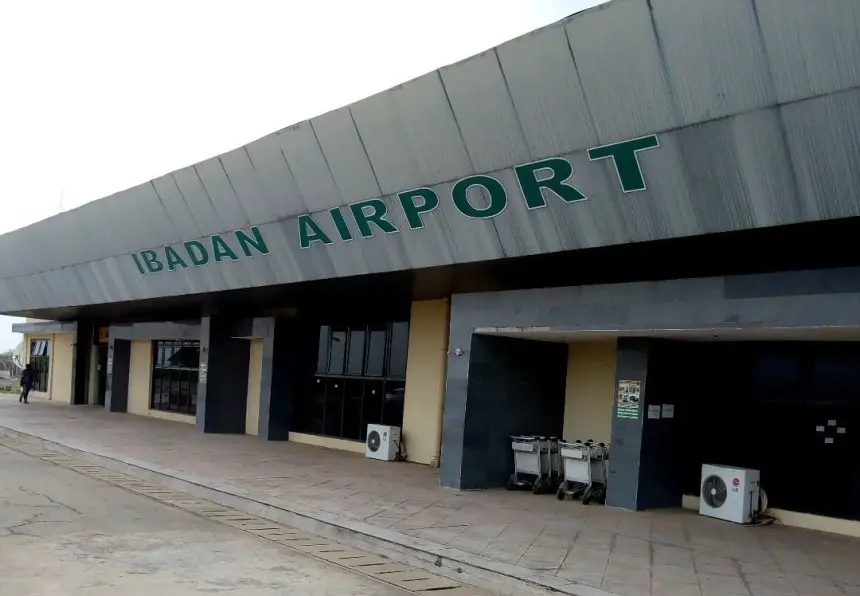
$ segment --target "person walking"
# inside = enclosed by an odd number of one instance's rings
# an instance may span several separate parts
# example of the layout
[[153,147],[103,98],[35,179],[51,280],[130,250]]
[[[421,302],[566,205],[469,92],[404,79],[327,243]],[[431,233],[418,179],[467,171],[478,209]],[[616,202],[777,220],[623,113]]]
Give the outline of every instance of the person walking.
[[19,398],[19,402],[23,402],[24,404],[28,404],[28,396],[35,382],[35,371],[32,369],[31,364],[27,363],[24,370],[22,371],[20,383],[22,390]]

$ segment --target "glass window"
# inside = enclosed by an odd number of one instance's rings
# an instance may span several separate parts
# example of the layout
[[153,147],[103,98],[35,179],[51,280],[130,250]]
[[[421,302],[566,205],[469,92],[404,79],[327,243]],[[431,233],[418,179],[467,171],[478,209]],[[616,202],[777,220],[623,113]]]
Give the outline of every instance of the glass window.
[[341,377],[328,377],[326,385],[326,394],[325,398],[323,434],[330,436],[342,437],[342,423],[344,391],[345,379]]
[[331,335],[331,340],[328,359],[329,363],[327,372],[331,375],[342,375],[344,372],[344,362],[346,351],[346,344],[347,334],[345,330],[332,330]]
[[808,401],[845,403],[849,404],[856,403],[860,390],[860,360],[849,356],[816,358],[813,363],[810,387],[807,397]]
[[346,439],[361,440],[362,415],[362,408],[364,399],[364,385],[365,383],[363,379],[347,379],[345,382],[345,387],[343,407],[343,422],[342,437]]
[[329,344],[330,328],[327,326],[322,326],[320,329],[318,349],[318,355],[316,372],[319,374],[323,374],[327,371],[328,359]]
[[399,426],[402,422],[403,416],[405,396],[405,383],[402,381],[387,381],[384,388],[382,412],[382,424],[395,426]]
[[796,388],[800,380],[800,363],[798,359],[790,356],[772,355],[766,355],[757,359],[754,366],[753,379],[755,390],[766,395],[782,395],[787,391]]
[[199,341],[159,340],[153,344],[153,363],[151,409],[170,411],[192,415],[196,414],[200,351]]
[[369,324],[335,328],[320,326],[316,374],[304,399],[296,406],[295,430],[354,440],[365,440],[367,424],[388,424],[400,427],[403,416],[404,390],[409,328],[409,322]]
[[366,439],[366,433],[367,425],[372,424],[382,424],[384,390],[385,380],[369,379],[365,381],[361,432],[362,441]]
[[364,372],[365,350],[365,343],[366,331],[363,327],[362,329],[350,329],[349,340],[349,345],[347,361],[347,369],[346,373],[349,375],[362,375]]
[[366,375],[374,377],[382,377],[384,373],[385,354],[387,335],[385,328],[372,328],[369,333],[367,356]]
[[408,343],[409,324],[404,322],[400,322],[392,324],[391,329],[390,353],[388,377],[397,378],[401,379],[405,378],[406,370]]
[[326,379],[323,377],[317,377],[315,381],[312,398],[313,401],[311,411],[311,416],[307,430],[312,433],[321,434],[324,432],[326,384]]
[[48,392],[48,387],[50,364],[50,340],[46,339],[30,340],[30,358],[29,362],[34,372],[34,382],[32,390],[39,392]]

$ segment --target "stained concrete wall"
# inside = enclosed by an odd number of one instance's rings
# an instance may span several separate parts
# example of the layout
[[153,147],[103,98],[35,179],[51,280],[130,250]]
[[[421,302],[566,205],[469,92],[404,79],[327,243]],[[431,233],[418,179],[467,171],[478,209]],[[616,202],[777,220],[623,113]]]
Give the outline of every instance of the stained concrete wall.
[[616,340],[574,343],[569,345],[563,436],[568,440],[592,440],[608,443],[611,439],[612,416],[617,348]]
[[438,465],[440,450],[447,356],[449,313],[449,300],[444,300],[414,302],[411,311],[403,427],[403,435],[409,461],[425,464]]
[[[860,126],[860,3],[853,0],[614,0],[343,108],[291,126],[239,148],[0,237],[0,253],[16,255],[0,264],[0,311],[43,316],[41,312],[87,304],[104,304],[428,267],[860,215],[860,171],[855,132]],[[168,272],[162,246],[173,245],[188,259],[183,242],[195,238],[210,246],[211,235],[259,224],[270,255]],[[513,167],[561,155],[573,166],[571,183],[589,200],[564,203],[547,190],[546,209],[528,209]],[[505,207],[477,219],[464,216],[452,199],[455,182],[473,174],[490,174],[506,187]],[[591,159],[588,149],[650,135],[659,134],[659,146],[641,152],[642,190],[626,194],[613,159]],[[408,220],[397,194],[417,188],[434,188],[440,205],[419,222]],[[387,212],[395,233],[373,232],[361,239],[353,209],[366,199]],[[311,213],[334,243],[302,249],[298,229]],[[154,248],[165,271],[144,280],[131,252]],[[341,209],[351,232],[340,237],[328,210]]]

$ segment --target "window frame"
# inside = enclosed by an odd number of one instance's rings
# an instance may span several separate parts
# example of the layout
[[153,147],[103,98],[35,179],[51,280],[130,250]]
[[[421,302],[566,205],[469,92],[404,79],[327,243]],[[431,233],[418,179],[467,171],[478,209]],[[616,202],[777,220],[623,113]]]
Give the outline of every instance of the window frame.
[[[409,320],[320,324],[317,336],[321,343],[317,347],[317,356],[307,395],[303,396],[303,413],[294,420],[294,431],[345,440],[365,441],[367,424],[377,423],[402,427],[403,411],[402,397],[399,407],[386,411],[386,404],[392,403],[388,396],[404,392],[409,338],[411,327]],[[407,354],[397,362],[402,370],[392,371],[392,346],[396,327],[406,335],[402,338]],[[343,367],[333,367],[343,372],[332,372],[332,345],[336,336],[341,337],[344,344],[336,355],[338,362],[342,359]],[[380,330],[385,334],[382,349],[382,370],[378,372],[376,358],[380,357],[378,344],[375,353],[371,351],[372,340],[378,342]],[[350,367],[352,349],[362,350],[360,374]],[[353,340],[353,332],[363,334],[363,338],[357,344]],[[379,414],[369,412],[368,408],[374,409],[376,400],[379,404]],[[331,423],[338,420],[339,431],[332,432]],[[352,428],[355,417],[360,428]],[[336,408],[331,413],[331,418],[327,415],[330,408]],[[361,387],[360,397],[356,394]],[[337,392],[329,396],[330,391]]]
[[[51,338],[30,338],[30,344],[29,363],[34,372],[34,380],[32,391],[46,393],[49,391],[52,348]],[[34,347],[39,346],[38,350]]]
[[[199,367],[200,341],[183,339],[161,339],[152,341],[152,350],[149,410],[192,416],[196,416],[199,381]],[[181,353],[185,349],[196,349],[198,355],[196,365],[190,367],[188,362],[180,362],[176,365],[169,363],[169,359]],[[167,398],[165,401],[165,377],[167,381]]]

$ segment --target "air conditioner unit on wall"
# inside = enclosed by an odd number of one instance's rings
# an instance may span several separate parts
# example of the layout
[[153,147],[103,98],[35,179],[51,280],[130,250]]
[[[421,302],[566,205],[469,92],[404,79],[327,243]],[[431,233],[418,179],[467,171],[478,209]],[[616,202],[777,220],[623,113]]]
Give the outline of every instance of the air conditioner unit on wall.
[[702,468],[702,475],[700,503],[700,514],[711,517],[741,524],[749,524],[754,522],[759,514],[760,490],[760,471],[742,468],[731,468],[722,466],[705,464]]
[[370,424],[367,428],[367,436],[365,450],[367,458],[388,461],[395,461],[398,457],[401,440],[401,430],[399,427]]

